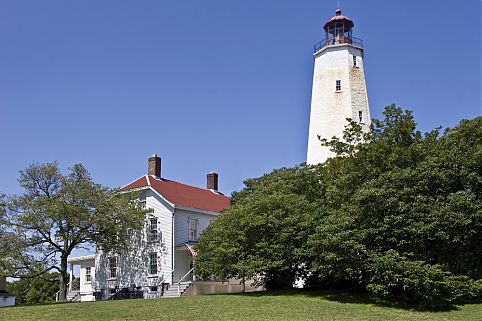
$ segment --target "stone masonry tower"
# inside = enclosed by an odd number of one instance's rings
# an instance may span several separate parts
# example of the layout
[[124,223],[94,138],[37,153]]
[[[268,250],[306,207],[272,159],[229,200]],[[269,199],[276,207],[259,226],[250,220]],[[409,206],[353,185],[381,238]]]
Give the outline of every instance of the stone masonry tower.
[[307,156],[307,164],[313,165],[325,162],[328,158],[336,156],[326,147],[321,146],[319,138],[330,139],[334,136],[342,138],[344,127],[347,123],[347,118],[360,122],[365,130],[368,130],[371,123],[363,65],[363,44],[362,40],[352,36],[352,30],[355,24],[347,17],[342,15],[341,10],[337,8],[336,13],[324,26],[325,40],[315,45],[314,54],[315,59],[310,120]]

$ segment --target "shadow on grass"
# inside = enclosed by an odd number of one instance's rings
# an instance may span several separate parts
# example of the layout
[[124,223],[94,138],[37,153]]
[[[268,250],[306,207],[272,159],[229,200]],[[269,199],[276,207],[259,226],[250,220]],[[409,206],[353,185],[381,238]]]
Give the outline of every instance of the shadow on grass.
[[22,308],[29,307],[42,306],[55,305],[59,305],[72,304],[81,303],[80,301],[70,302],[72,301],[57,302],[53,301],[49,301],[47,302],[37,303],[29,304],[25,303],[19,304],[17,304],[13,306],[9,306],[9,308]]
[[348,304],[368,304],[390,308],[396,308],[414,311],[427,312],[442,312],[458,310],[460,309],[455,306],[448,307],[444,309],[432,309],[424,307],[410,305],[394,300],[390,300],[374,296],[370,293],[358,291],[330,290],[297,289],[291,290],[278,290],[274,291],[252,292],[237,294],[239,295],[255,297],[272,296],[293,296],[316,297],[330,301]]

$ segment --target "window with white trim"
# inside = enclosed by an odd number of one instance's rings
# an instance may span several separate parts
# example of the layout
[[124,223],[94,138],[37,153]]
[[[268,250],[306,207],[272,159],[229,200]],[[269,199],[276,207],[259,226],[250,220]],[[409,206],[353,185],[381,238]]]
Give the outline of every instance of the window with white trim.
[[91,275],[91,267],[86,267],[85,270],[85,282],[87,283],[91,283],[92,280]]
[[194,241],[197,239],[197,235],[198,223],[197,219],[195,219],[189,218],[188,222],[189,230],[189,241]]
[[117,257],[110,257],[108,258],[109,272],[109,278],[116,278],[117,276]]
[[157,252],[151,252],[149,256],[149,274],[152,275],[157,275],[158,273],[157,255]]
[[336,80],[336,91],[341,91],[341,80]]
[[158,240],[158,220],[156,217],[152,217],[149,219],[148,234],[148,242],[154,242]]

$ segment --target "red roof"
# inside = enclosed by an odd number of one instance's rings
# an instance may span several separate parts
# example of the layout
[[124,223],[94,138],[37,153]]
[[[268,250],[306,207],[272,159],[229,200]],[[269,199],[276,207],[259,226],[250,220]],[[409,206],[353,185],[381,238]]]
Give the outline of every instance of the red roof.
[[150,186],[166,199],[175,205],[215,212],[219,212],[229,206],[229,198],[221,194],[208,190],[184,184],[174,181],[162,178],[156,178],[153,176],[144,176],[121,188],[122,191]]
[[354,25],[353,21],[349,18],[343,15],[340,9],[337,9],[336,11],[336,15],[329,19],[324,26],[325,31],[331,23],[332,24],[334,22],[342,22],[346,23],[346,26],[349,27],[353,27]]

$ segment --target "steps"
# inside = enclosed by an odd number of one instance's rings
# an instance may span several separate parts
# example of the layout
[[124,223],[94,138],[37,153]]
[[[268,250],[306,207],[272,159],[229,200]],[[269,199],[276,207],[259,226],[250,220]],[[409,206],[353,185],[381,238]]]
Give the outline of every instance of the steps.
[[67,292],[66,296],[66,300],[69,301],[75,301],[78,296],[79,296],[80,292]]
[[[167,291],[165,291],[162,297],[165,298],[169,298],[178,297],[178,284],[176,283],[172,284]],[[189,281],[185,281],[187,282],[181,282],[179,287],[179,293],[182,295],[191,284],[193,282]]]

